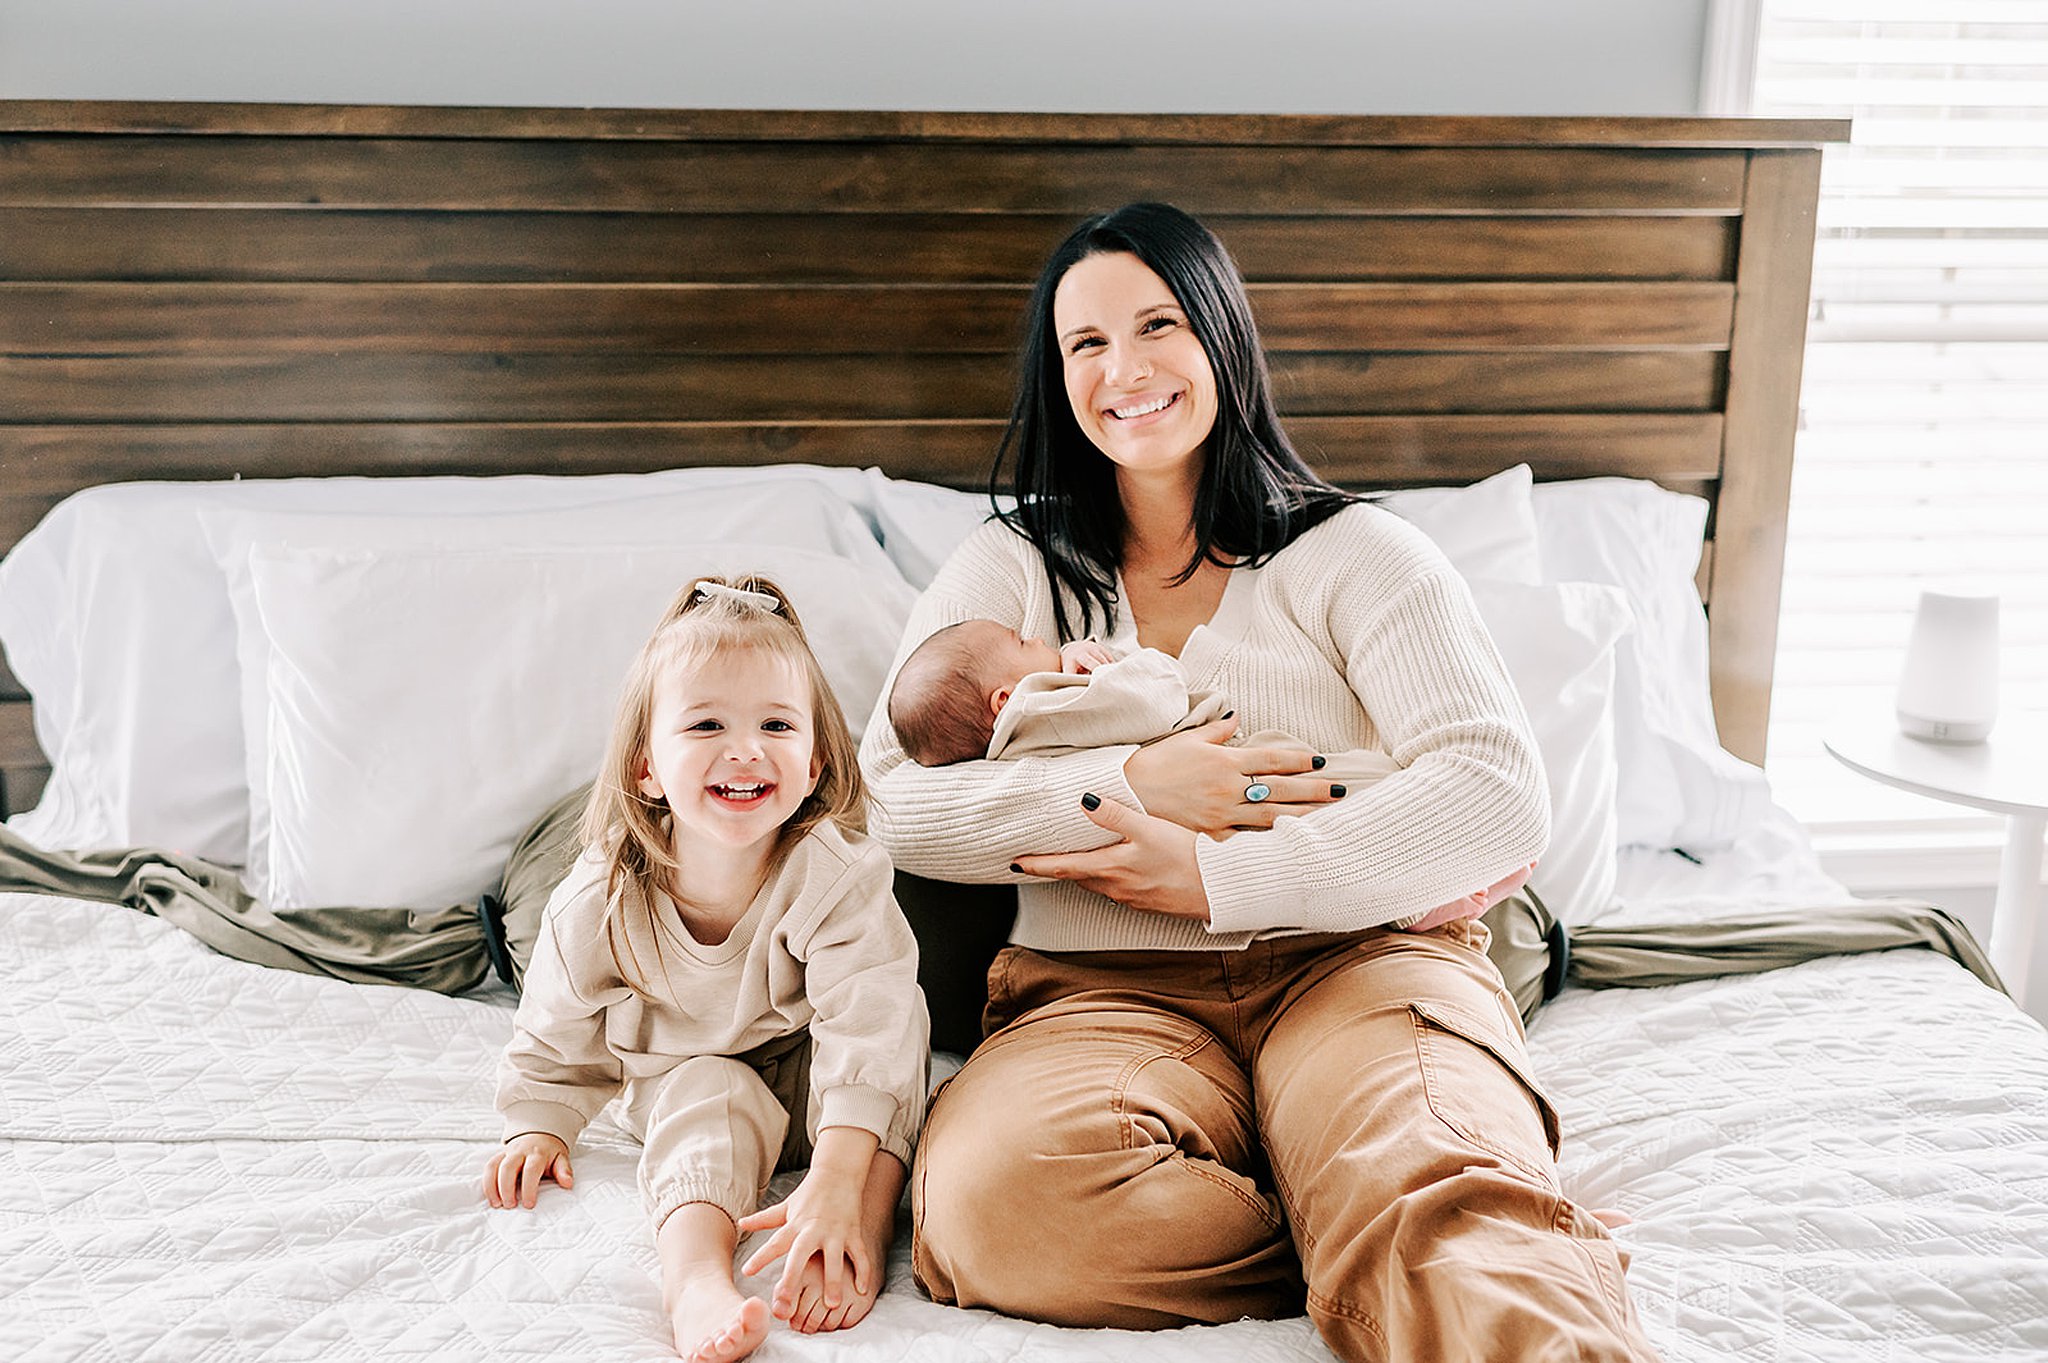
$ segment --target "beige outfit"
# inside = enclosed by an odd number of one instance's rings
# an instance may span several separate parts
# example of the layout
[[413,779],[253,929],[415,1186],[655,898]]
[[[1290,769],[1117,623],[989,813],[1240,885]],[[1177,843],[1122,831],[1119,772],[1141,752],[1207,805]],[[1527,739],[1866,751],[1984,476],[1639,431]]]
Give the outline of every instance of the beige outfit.
[[[986,758],[993,760],[1064,756],[1092,748],[1146,744],[1175,732],[1213,722],[1232,709],[1219,691],[1191,691],[1185,671],[1176,659],[1156,649],[1140,648],[1085,675],[1046,672],[1031,674],[1020,680],[996,719]],[[1375,750],[1356,749],[1327,755],[1316,777],[1344,784],[1365,785],[1401,770],[1389,755]],[[1312,746],[1282,731],[1243,732],[1233,741],[1240,746],[1281,747],[1313,752]]]
[[[1382,749],[1402,770],[1320,810],[1222,840],[1196,839],[1211,923],[1134,912],[1065,882],[1024,884],[1014,942],[990,971],[989,1037],[935,1098],[913,1176],[915,1272],[934,1298],[1067,1324],[1143,1328],[1307,1311],[1339,1358],[1377,1362],[1654,1359],[1623,1286],[1621,1253],[1605,1231],[1560,1194],[1554,1160],[1555,1118],[1529,1074],[1521,1024],[1473,921],[1419,934],[1375,930],[1535,861],[1549,834],[1544,780],[1524,714],[1463,582],[1420,532],[1373,506],[1356,506],[1307,531],[1258,570],[1234,569],[1215,617],[1192,633],[1179,658],[1193,685],[1229,694],[1248,727],[1284,730],[1323,750]],[[1121,772],[1131,746],[929,769],[907,762],[882,711],[868,725],[862,759],[878,801],[877,834],[907,871],[970,881],[1003,881],[1014,856],[1088,840],[1082,792],[1137,803]],[[1000,524],[987,525],[956,552],[913,612],[903,651],[958,620],[984,616],[1033,636],[1053,633],[1050,588],[1034,548]],[[1125,614],[1106,640],[1113,649],[1136,644]]]
[[[662,896],[651,927],[645,915],[628,914],[620,954],[644,978],[659,981],[659,999],[632,989],[616,966],[602,922],[606,870],[595,857],[581,858],[548,904],[501,1070],[497,1099],[507,1139],[524,1132],[550,1132],[572,1147],[583,1128],[612,1097],[624,1093],[624,1123],[645,1142],[640,1181],[657,1223],[684,1202],[710,1201],[736,1218],[753,1211],[777,1166],[801,1161],[823,1126],[868,1129],[907,1166],[923,1115],[929,1026],[916,978],[917,946],[892,894],[893,868],[880,845],[827,824],[815,829],[795,847],[724,941],[708,946],[692,938],[672,900]],[[789,1131],[799,1103],[804,1120]]]
[[[1179,661],[1156,649],[1140,648],[1085,675],[1045,672],[1021,678],[996,719],[986,758],[996,760],[1063,756],[1102,746],[1143,745],[1179,731],[1209,723],[1230,712],[1229,702],[1217,691],[1191,691]],[[1377,750],[1355,749],[1326,755],[1315,777],[1354,790],[1402,770],[1390,756]],[[1238,745],[1314,752],[1312,746],[1280,731],[1264,730],[1236,736]],[[1115,835],[1091,823],[1092,836],[1084,846],[1036,849],[1050,853],[1087,850],[1115,841]],[[1426,916],[1428,911],[1392,919],[1386,926],[1402,928]]]

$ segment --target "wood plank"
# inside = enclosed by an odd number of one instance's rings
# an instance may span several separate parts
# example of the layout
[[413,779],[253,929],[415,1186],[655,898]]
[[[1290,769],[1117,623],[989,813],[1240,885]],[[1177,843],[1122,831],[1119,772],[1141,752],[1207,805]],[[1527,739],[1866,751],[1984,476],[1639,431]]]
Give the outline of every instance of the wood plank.
[[[1009,353],[1017,334],[1026,291],[992,286],[882,286],[231,284],[0,284],[0,355],[223,354],[333,352],[534,353]],[[1264,284],[1249,289],[1265,345],[1276,350],[1389,349],[1726,347],[1734,288],[1714,282],[1647,283]]]
[[47,763],[46,759],[35,737],[30,706],[26,700],[0,701],[0,767],[23,767]]
[[217,133],[271,136],[353,136],[776,140],[790,138],[965,140],[1020,140],[1054,142],[1234,142],[1252,145],[1446,145],[1525,146],[1579,144],[1742,147],[1848,141],[1849,121],[1733,118],[1228,115],[1053,114],[946,112],[586,109],[136,101],[0,100],[0,132]]
[[[45,424],[69,421],[195,421],[778,420],[999,417],[1008,414],[1013,362],[1000,355],[814,356],[795,364],[786,356],[292,354],[277,356],[184,356],[0,358],[0,410],[15,422]],[[1719,408],[1723,355],[1712,351],[1460,353],[1277,353],[1271,365],[1282,412],[1291,415],[1550,411],[1703,411]]]
[[339,138],[313,141],[213,136],[50,136],[0,134],[0,204],[28,207],[216,204],[374,208],[637,210],[671,212],[1016,212],[1085,214],[1142,197],[1168,198],[1195,213],[1443,213],[1586,212],[1733,213],[1739,208],[1744,156],[1734,151],[1575,147],[1534,149],[1507,159],[1488,148],[1275,147],[1086,145],[1059,147],[927,143],[518,141]]
[[37,804],[50,776],[50,769],[46,764],[28,767],[0,769],[0,817],[9,817],[29,810]]
[[12,671],[5,653],[4,648],[0,648],[0,701],[5,701],[25,699],[29,693]]
[[[0,546],[11,545],[60,499],[84,485],[141,478],[174,480],[335,475],[633,472],[690,464],[724,466],[790,462],[879,467],[891,474],[977,489],[983,486],[1002,426],[1000,420],[760,423],[688,422],[482,424],[0,425],[0,480],[10,491],[0,507]],[[1372,484],[1475,478],[1525,460],[1544,478],[1615,474],[1701,480],[1717,477],[1722,422],[1718,414],[1520,414],[1503,416],[1306,417],[1289,421],[1288,430],[1307,458],[1335,481]]]
[[[245,281],[780,282],[1015,282],[1029,280],[1076,219],[1070,214],[853,214],[837,215],[253,209],[211,208],[0,208],[0,280]],[[1449,217],[1306,219],[1211,215],[1205,221],[1222,237],[1248,280],[1555,279],[1732,280],[1736,219],[1719,217]]]
[[1753,157],[1746,194],[1727,400],[1726,451],[1714,517],[1716,545],[1709,630],[1715,712],[1722,743],[1734,754],[1757,764],[1764,762],[1779,613],[1781,581],[1821,160],[1819,151],[1765,151]]
[[1716,475],[1723,419],[1717,414],[1678,415],[1399,416],[1290,419],[1287,428],[1298,449],[1323,476],[1337,482],[1364,485],[1471,481],[1524,461],[1542,479],[1591,477],[1628,471],[1629,475],[1675,481],[1710,479]]

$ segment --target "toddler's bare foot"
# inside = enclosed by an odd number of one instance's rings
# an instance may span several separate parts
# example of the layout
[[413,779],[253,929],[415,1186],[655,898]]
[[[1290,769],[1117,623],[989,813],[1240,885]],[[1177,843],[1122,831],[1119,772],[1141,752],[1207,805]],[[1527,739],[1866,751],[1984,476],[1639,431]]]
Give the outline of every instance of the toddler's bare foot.
[[758,1298],[744,1297],[731,1282],[707,1276],[682,1288],[669,1312],[678,1354],[690,1363],[731,1363],[751,1353],[767,1338],[771,1317],[767,1304]]

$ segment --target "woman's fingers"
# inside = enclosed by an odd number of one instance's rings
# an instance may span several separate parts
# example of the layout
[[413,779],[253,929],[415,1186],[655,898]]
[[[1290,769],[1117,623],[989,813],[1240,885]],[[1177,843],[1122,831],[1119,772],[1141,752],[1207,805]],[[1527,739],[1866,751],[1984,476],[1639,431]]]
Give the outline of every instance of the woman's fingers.
[[[1312,776],[1292,776],[1254,773],[1246,776],[1246,788],[1242,798],[1249,804],[1284,804],[1305,805],[1324,804],[1345,798],[1349,788],[1343,783]],[[1263,799],[1253,800],[1253,785],[1262,785],[1267,789]]]
[[1320,770],[1325,760],[1322,756],[1300,748],[1288,747],[1248,747],[1231,750],[1239,770],[1250,776],[1259,774],[1282,775],[1309,773]]
[[1206,919],[1210,908],[1200,875],[1194,833],[1178,824],[1085,794],[1081,802],[1090,819],[1124,840],[1090,852],[1025,856],[1012,865],[1025,874],[1070,881],[1132,909]]

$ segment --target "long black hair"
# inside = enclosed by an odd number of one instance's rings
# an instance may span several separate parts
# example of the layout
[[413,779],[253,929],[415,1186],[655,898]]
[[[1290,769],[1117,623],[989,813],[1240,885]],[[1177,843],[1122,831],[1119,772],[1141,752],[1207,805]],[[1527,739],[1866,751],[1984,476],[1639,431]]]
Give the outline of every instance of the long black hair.
[[[1222,243],[1196,218],[1168,204],[1140,201],[1081,222],[1048,258],[1031,295],[1019,362],[1015,401],[989,479],[991,498],[1007,492],[1016,498],[1015,508],[997,516],[1038,548],[1051,581],[1056,625],[1062,642],[1087,635],[1099,609],[1106,623],[1115,617],[1115,574],[1121,564],[1125,519],[1112,464],[1082,432],[1069,405],[1053,315],[1055,289],[1072,266],[1095,254],[1128,252],[1167,283],[1204,350],[1215,378],[1218,406],[1193,507],[1194,550],[1174,584],[1189,580],[1203,563],[1260,565],[1312,527],[1361,497],[1329,485],[1296,453],[1279,423],[1268,370],[1240,273]],[[1081,618],[1070,622],[1061,587],[1080,603]]]

